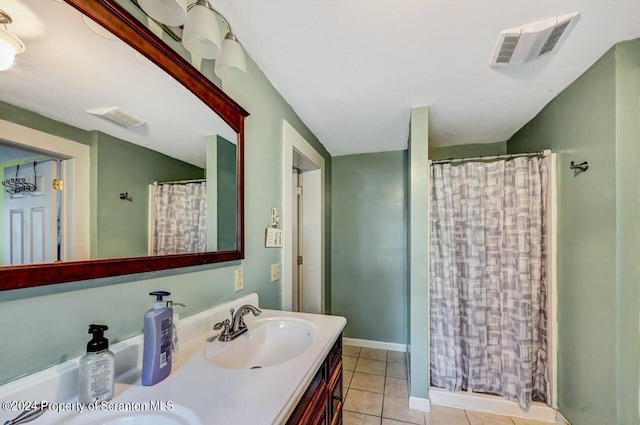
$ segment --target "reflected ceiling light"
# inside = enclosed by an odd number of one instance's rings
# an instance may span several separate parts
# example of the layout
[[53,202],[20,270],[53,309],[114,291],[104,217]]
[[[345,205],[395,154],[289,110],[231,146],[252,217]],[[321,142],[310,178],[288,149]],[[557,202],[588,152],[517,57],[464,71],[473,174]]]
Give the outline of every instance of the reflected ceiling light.
[[138,4],[146,14],[155,20],[166,25],[173,26],[180,26],[184,24],[187,14],[187,0],[138,0]]
[[[216,59],[215,70],[216,75],[226,82],[239,82],[247,76],[247,69],[244,51],[233,31],[227,19],[218,11],[212,7],[208,0],[198,0],[185,8],[182,7],[182,2],[187,0],[137,0],[139,5],[145,13],[153,19],[167,26],[176,26],[183,25],[181,40],[183,45],[192,55],[206,59]],[[221,38],[221,31],[218,19],[222,21],[229,29],[223,41]],[[164,27],[163,29],[169,32],[173,38],[180,39],[170,28]],[[169,16],[169,9],[174,9],[175,16]]]
[[25,46],[19,38],[6,29],[6,24],[10,24],[12,21],[11,17],[5,12],[0,9],[0,24],[4,24],[4,28],[0,28],[0,71],[3,71],[11,67],[14,62],[15,55],[25,51]]

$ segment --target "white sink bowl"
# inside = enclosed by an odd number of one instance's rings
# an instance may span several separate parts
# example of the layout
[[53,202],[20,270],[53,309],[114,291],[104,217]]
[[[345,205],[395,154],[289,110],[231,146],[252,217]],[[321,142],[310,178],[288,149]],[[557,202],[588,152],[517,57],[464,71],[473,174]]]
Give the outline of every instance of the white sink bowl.
[[[174,404],[170,410],[157,411],[143,410],[151,405],[147,402],[141,403],[131,403],[132,411],[110,411],[106,410],[100,411],[85,411],[74,414],[67,418],[55,423],[62,425],[203,425],[198,417],[191,411],[184,407]],[[115,400],[111,402],[114,407],[120,404]]]
[[248,331],[231,341],[223,342],[216,340],[205,347],[205,357],[209,363],[228,369],[256,369],[270,367],[293,359],[305,352],[313,343],[316,339],[318,330],[314,324],[306,320],[288,317],[273,317],[271,318],[257,319],[247,323]]

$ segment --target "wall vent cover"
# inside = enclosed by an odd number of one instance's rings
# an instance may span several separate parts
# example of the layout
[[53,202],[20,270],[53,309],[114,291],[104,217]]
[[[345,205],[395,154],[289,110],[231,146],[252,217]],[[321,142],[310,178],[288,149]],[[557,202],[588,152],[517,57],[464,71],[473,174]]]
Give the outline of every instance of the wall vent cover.
[[86,112],[99,117],[106,119],[119,125],[123,127],[130,128],[137,127],[145,124],[144,121],[139,120],[128,114],[116,107],[110,107],[108,108],[102,108],[87,110]]
[[554,50],[562,36],[580,13],[573,13],[530,24],[505,30],[501,32],[498,42],[491,60],[491,66],[507,66],[518,65],[529,62]]

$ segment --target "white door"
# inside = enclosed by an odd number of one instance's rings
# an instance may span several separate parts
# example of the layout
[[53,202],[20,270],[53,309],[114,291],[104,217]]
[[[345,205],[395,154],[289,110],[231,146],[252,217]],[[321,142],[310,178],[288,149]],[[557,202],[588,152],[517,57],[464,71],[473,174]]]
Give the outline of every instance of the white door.
[[4,187],[4,227],[7,233],[5,238],[4,247],[5,256],[4,261],[5,265],[31,264],[52,262],[58,259],[58,232],[57,195],[53,188],[53,180],[57,175],[57,161],[50,160],[36,163],[35,170],[33,163],[17,166],[5,168],[4,180],[15,178],[23,178],[29,183],[35,184],[35,191],[21,191],[13,194],[7,193],[8,187]]
[[[324,196],[324,171],[324,158],[285,120],[283,126],[283,162],[285,170],[300,169],[304,175],[303,208],[299,208],[296,190],[297,173],[289,171],[283,173],[283,229],[282,310],[296,310],[311,313],[324,313],[325,300],[324,275],[324,213],[325,209]],[[298,268],[296,250],[302,257],[302,266]],[[301,280],[295,281],[296,270],[301,276]],[[296,293],[294,288],[301,288],[300,292]],[[298,300],[298,305],[294,305],[294,300]],[[304,237],[300,238],[301,233]]]

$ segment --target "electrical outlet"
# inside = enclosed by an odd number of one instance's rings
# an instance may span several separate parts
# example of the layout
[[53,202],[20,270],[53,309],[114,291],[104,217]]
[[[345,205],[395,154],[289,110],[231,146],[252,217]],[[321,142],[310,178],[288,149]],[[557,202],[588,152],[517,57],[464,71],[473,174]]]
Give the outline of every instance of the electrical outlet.
[[234,272],[234,276],[235,292],[242,291],[244,286],[243,281],[243,270],[241,269],[236,269]]
[[280,264],[278,263],[271,265],[271,282],[274,282],[280,280]]

